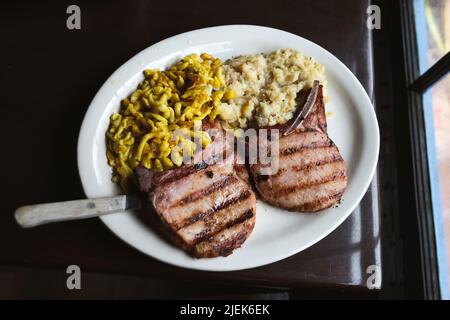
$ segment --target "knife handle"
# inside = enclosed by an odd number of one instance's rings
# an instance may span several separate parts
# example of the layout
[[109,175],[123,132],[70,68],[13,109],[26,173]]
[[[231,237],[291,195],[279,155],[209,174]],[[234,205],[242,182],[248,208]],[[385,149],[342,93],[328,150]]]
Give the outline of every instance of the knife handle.
[[52,203],[40,204],[24,206],[17,209],[15,213],[15,218],[18,224],[23,228],[27,228],[49,223],[62,221],[83,219],[126,210],[127,195],[122,195],[120,196],[69,201]]

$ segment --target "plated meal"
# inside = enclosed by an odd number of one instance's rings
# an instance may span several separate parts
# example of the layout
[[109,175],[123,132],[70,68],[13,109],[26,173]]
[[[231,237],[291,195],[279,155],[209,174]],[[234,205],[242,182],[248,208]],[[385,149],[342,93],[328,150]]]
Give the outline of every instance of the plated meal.
[[[229,271],[257,267],[281,260],[308,248],[338,227],[355,209],[365,193],[375,172],[379,147],[379,135],[376,117],[370,100],[360,83],[347,67],[329,52],[308,40],[284,31],[260,26],[235,25],[207,28],[180,34],[148,47],[125,63],[107,79],[92,101],[83,121],[78,142],[78,165],[83,188],[88,198],[102,198],[107,204],[125,211],[100,216],[101,221],[122,240],[147,255],[175,266],[208,271]],[[134,200],[145,199],[146,207],[139,209]]]
[[[112,181],[119,184],[125,193],[139,190],[148,202],[148,213],[158,215],[161,229],[173,243],[197,258],[227,256],[242,245],[250,235],[256,223],[256,198],[260,199],[274,206],[295,212],[316,212],[338,204],[347,186],[346,166],[340,152],[327,133],[324,91],[326,80],[323,66],[296,50],[283,48],[266,54],[242,55],[223,62],[209,53],[187,55],[165,70],[149,69],[143,71],[145,78],[131,94],[121,102],[121,109],[110,116],[110,122],[106,134],[108,163],[113,168]],[[276,168],[269,168],[274,162],[263,162],[259,156],[251,162],[248,155],[234,153],[239,138],[244,144],[249,128],[257,133],[254,147],[276,159]],[[277,133],[268,140],[260,134],[264,130],[265,135]],[[229,135],[237,139],[224,138]]]

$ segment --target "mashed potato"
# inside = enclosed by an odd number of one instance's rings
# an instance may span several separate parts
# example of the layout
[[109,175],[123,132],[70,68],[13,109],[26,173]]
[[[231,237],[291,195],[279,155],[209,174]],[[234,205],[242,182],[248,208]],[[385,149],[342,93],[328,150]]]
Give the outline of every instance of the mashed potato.
[[239,56],[229,60],[223,65],[223,72],[224,80],[229,89],[234,91],[234,98],[220,105],[220,115],[229,124],[234,127],[245,128],[251,124],[258,126],[270,126],[284,123],[293,117],[296,107],[296,94],[303,89],[311,88],[314,80],[319,80],[322,85],[326,84],[323,66],[315,62],[312,58],[292,49],[281,49],[267,55],[261,54]]

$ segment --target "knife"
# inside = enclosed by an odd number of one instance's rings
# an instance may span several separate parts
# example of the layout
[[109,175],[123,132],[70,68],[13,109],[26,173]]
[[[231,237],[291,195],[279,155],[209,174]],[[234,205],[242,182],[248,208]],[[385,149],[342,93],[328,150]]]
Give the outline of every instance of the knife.
[[119,196],[88,199],[51,203],[31,205],[20,207],[15,212],[15,218],[18,224],[24,228],[29,228],[44,224],[63,221],[85,219],[132,209],[137,209],[141,207],[142,203],[141,199],[137,196],[133,195],[121,195]]

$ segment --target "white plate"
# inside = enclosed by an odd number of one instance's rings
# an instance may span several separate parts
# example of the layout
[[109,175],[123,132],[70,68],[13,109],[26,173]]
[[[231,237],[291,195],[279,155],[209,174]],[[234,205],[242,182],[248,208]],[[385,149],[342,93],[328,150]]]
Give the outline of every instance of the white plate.
[[282,48],[293,48],[311,56],[325,66],[328,81],[327,94],[331,99],[325,108],[334,114],[328,121],[329,134],[338,147],[347,163],[349,182],[341,204],[337,207],[325,210],[318,214],[291,213],[268,205],[258,200],[257,205],[257,223],[252,234],[242,247],[226,258],[194,259],[160,238],[154,231],[139,220],[133,212],[120,213],[101,217],[102,221],[120,238],[143,253],[170,264],[187,268],[214,271],[229,271],[261,266],[286,258],[307,248],[326,236],[342,223],[357,206],[367,189],[375,171],[379,148],[379,130],[375,114],[369,98],[356,77],[334,56],[316,44],[290,33],[266,27],[243,25],[233,25],[202,29],[181,34],[162,41],[147,48],[122,65],[104,84],[94,98],[85,116],[80,132],[78,144],[78,165],[84,191],[88,197],[110,196],[119,193],[118,188],[110,181],[111,170],[106,161],[105,131],[108,125],[110,115],[119,109],[120,101],[136,88],[137,84],[143,79],[142,71],[146,68],[157,68],[164,69],[187,54],[206,52],[223,59],[242,54],[267,53]]

